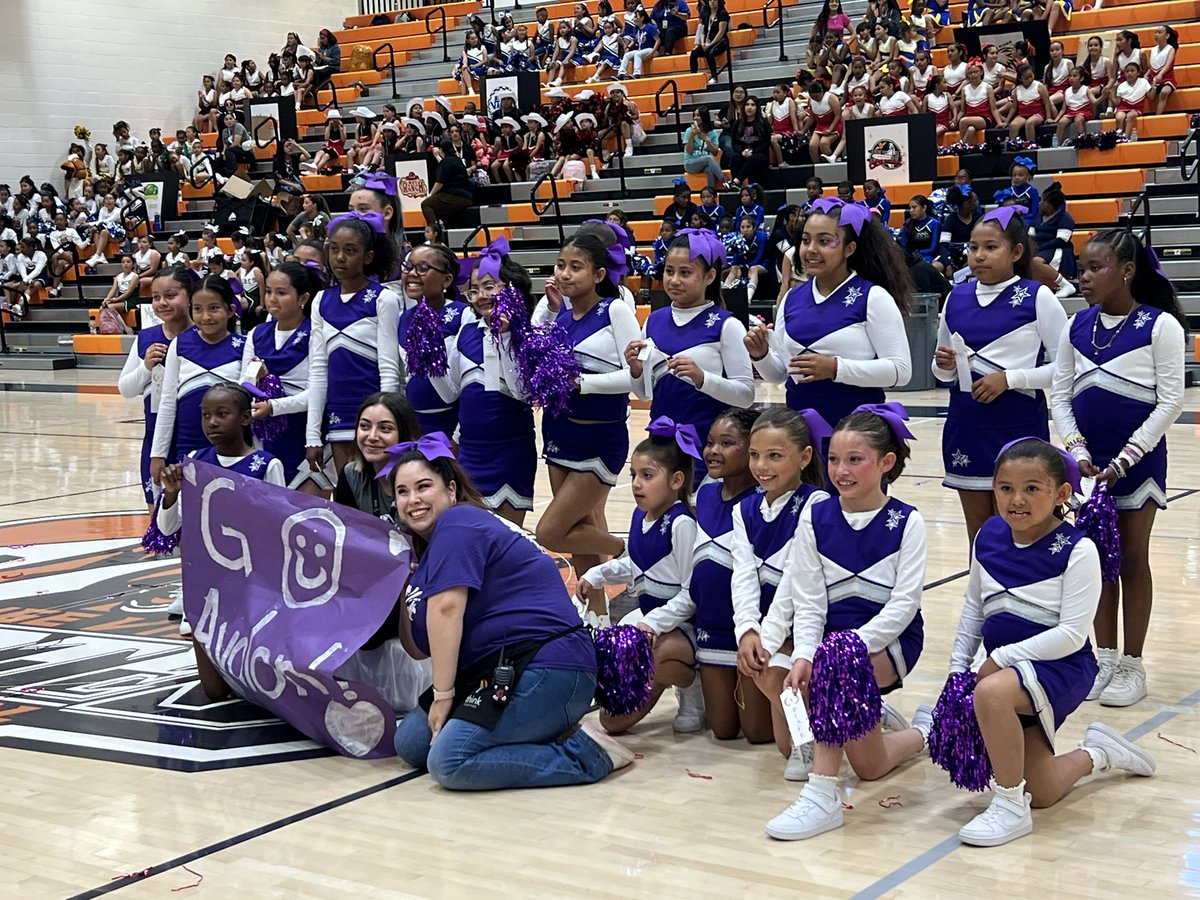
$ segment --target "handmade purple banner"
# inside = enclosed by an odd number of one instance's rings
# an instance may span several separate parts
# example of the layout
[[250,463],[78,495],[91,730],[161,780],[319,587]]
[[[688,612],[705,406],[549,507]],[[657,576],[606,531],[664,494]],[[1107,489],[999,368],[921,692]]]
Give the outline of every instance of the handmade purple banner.
[[188,459],[184,462],[183,513],[183,593],[186,616],[193,627],[193,636],[236,694],[267,709],[315,741],[348,756],[367,759],[394,755],[395,714],[387,701],[370,685],[334,677],[333,673],[374,635],[389,615],[408,576],[412,553],[408,539],[383,521],[350,508],[239,475],[226,469]]

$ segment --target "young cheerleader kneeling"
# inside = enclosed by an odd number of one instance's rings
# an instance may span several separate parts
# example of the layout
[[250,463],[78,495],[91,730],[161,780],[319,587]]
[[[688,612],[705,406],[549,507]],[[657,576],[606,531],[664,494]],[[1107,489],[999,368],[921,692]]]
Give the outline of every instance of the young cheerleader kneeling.
[[[776,597],[761,630],[764,652],[776,652],[784,643],[789,626],[793,636],[792,666],[781,686],[808,694],[819,644],[834,632],[855,632],[868,653],[876,684],[883,694],[900,688],[919,657],[924,642],[920,603],[926,564],[926,528],[918,510],[883,492],[883,485],[897,480],[909,455],[907,414],[898,402],[860,407],[840,422],[829,443],[828,473],[839,496],[810,504],[801,514]],[[860,780],[879,780],[925,747],[932,710],[919,710],[912,726],[883,734],[882,721],[864,736],[839,745],[820,741],[832,726],[813,710],[813,771],[795,803],[767,824],[766,834],[782,841],[809,838],[842,826],[843,812],[837,777],[844,754]]]
[[[811,743],[797,748],[792,743],[780,698],[789,664],[786,656],[765,650],[761,634],[763,618],[772,608],[799,519],[804,508],[827,497],[817,445],[828,433],[828,425],[810,410],[803,414],[784,408],[774,408],[760,415],[750,433],[750,469],[761,491],[745,497],[732,511],[733,538],[731,550],[733,563],[732,596],[734,632],[738,648],[738,671],[755,684],[771,705],[772,728],[777,747],[787,760],[784,773],[787,780],[804,780],[811,765]],[[786,649],[781,638],[774,650]]]
[[1036,438],[1023,438],[1002,449],[995,467],[994,492],[998,515],[986,521],[975,541],[964,607],[950,661],[950,673],[968,672],[981,641],[988,654],[978,673],[973,695],[974,711],[994,774],[989,784],[994,794],[991,805],[958,832],[963,843],[979,846],[998,846],[1032,832],[1031,808],[1055,805],[1084,775],[1118,769],[1149,777],[1156,769],[1151,757],[1104,723],[1091,723],[1080,748],[1056,757],[1052,745],[1056,731],[1086,697],[1096,677],[1097,664],[1087,637],[1101,593],[1101,570],[1096,546],[1079,530],[1061,519],[1060,509],[1078,488],[1079,469],[1071,456]]
[[577,585],[577,595],[586,605],[593,590],[616,584],[629,584],[638,596],[641,618],[636,625],[650,636],[654,658],[654,686],[648,702],[640,709],[625,716],[613,716],[601,711],[600,722],[608,733],[622,733],[646,716],[669,686],[677,687],[680,707],[674,723],[674,731],[686,733],[701,731],[705,723],[700,682],[696,672],[694,628],[686,620],[663,614],[664,606],[678,599],[691,570],[697,530],[694,514],[688,502],[693,478],[692,456],[700,457],[699,440],[692,426],[679,426],[664,417],[648,425],[649,436],[635,448],[631,461],[632,490],[637,508],[630,526],[627,554],[586,571]]

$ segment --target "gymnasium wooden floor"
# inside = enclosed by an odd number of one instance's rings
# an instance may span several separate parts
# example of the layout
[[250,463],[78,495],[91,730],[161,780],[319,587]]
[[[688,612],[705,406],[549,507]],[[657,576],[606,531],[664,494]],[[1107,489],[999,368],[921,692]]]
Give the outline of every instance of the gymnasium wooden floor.
[[[1072,747],[1095,717],[1136,739],[1159,763],[1152,780],[1108,775],[1087,780],[1056,808],[1035,813],[1035,834],[1000,849],[961,847],[954,834],[986,801],[956,789],[923,757],[875,785],[845,781],[846,826],[803,844],[774,843],[763,835],[763,824],[795,798],[776,749],[671,733],[674,702],[669,696],[626,743],[643,757],[617,776],[591,787],[481,795],[452,795],[397,761],[360,762],[321,754],[243,709],[193,726],[186,738],[151,717],[138,686],[164,683],[109,657],[89,669],[122,672],[100,686],[97,672],[57,693],[38,681],[37,640],[44,661],[110,640],[159,659],[177,711],[189,704],[191,676],[159,609],[178,566],[141,562],[130,552],[138,520],[105,514],[142,511],[137,462],[141,406],[118,397],[110,372],[49,373],[0,371],[0,725],[0,821],[5,849],[0,896],[30,898],[117,893],[123,898],[166,896],[183,887],[191,897],[755,897],[1184,896],[1200,892],[1200,674],[1195,609],[1200,565],[1200,390],[1189,391],[1184,419],[1170,430],[1170,508],[1158,518],[1152,546],[1157,597],[1147,657],[1151,697],[1130,709],[1111,710],[1087,703],[1060,733],[1060,749]],[[904,714],[937,697],[965,583],[966,538],[955,497],[940,486],[938,393],[899,394],[918,414],[915,458],[895,493],[920,507],[930,530],[925,653],[895,702]],[[609,522],[624,530],[632,507],[623,483],[610,501]],[[68,689],[119,698],[115,705],[81,703]],[[43,597],[68,599],[55,608],[39,608]],[[254,765],[265,753],[285,760]],[[542,476],[539,509],[549,495]],[[76,734],[53,727],[73,721]]]

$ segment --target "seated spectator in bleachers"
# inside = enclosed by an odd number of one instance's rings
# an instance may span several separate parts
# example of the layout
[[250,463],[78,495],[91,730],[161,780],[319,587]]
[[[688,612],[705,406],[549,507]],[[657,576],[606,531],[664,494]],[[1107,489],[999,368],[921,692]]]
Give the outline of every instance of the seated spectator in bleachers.
[[656,0],[650,11],[650,19],[658,31],[658,42],[657,49],[660,55],[670,55],[674,53],[675,44],[686,37],[690,18],[690,8],[685,0]]
[[629,77],[639,78],[643,75],[645,64],[657,56],[660,44],[658,27],[650,21],[650,14],[640,6],[634,13],[634,24],[636,29],[631,46],[623,56],[617,75],[618,79]]
[[65,193],[67,197],[75,198],[82,197],[84,185],[88,182],[88,170],[85,159],[85,151],[81,144],[73,143],[69,146],[68,156],[60,166],[64,173]]
[[1068,210],[1065,196],[1060,183],[1056,181],[1049,186],[1040,198],[1040,220],[1032,233],[1036,254],[1032,275],[1052,288],[1060,299],[1076,294],[1076,288],[1071,282],[1077,275],[1077,261],[1072,238],[1075,228],[1075,222]]
[[225,55],[222,68],[216,74],[215,81],[218,91],[223,92],[229,90],[232,85],[234,76],[240,74],[240,70],[237,64],[237,59],[234,54],[230,53]]
[[694,73],[698,70],[699,59],[704,59],[711,75],[707,85],[716,85],[718,74],[717,57],[730,53],[728,36],[731,20],[724,0],[700,0],[698,10],[698,22],[693,50],[690,55],[690,71]]
[[60,210],[55,216],[53,229],[44,236],[43,246],[49,255],[46,270],[50,277],[49,288],[49,297],[56,298],[60,295],[62,278],[66,271],[72,267],[78,257],[78,251],[88,246],[76,229],[69,225],[66,212]]
[[932,265],[940,272],[952,274],[966,267],[966,250],[971,233],[982,214],[978,196],[968,184],[956,185],[946,191],[946,214],[942,221],[938,254]]
[[319,33],[318,47],[315,52],[314,66],[315,78],[318,89],[328,83],[334,74],[340,72],[342,60],[341,48],[335,35],[328,29],[322,29]]
[[706,173],[709,187],[731,187],[732,183],[727,183],[718,158],[721,152],[718,143],[719,136],[712,124],[708,110],[699,107],[693,113],[692,121],[684,137],[684,155],[683,166],[685,171],[691,173]]
[[421,208],[426,222],[442,222],[448,225],[463,211],[474,203],[474,190],[463,161],[454,154],[452,141],[445,139],[432,150],[437,163],[429,196],[422,201]]
[[924,194],[916,194],[909,200],[907,218],[901,230],[899,244],[911,254],[915,254],[931,264],[940,249],[941,222],[933,215],[931,201]]
[[756,172],[764,171],[769,166],[769,154],[771,143],[771,128],[762,113],[757,98],[747,96],[741,108],[741,114],[734,126],[732,146],[733,154],[729,163],[733,181],[746,182],[751,180]]
[[223,128],[220,135],[220,147],[222,167],[218,174],[228,177],[236,173],[240,165],[251,165],[254,161],[254,154],[250,148],[251,142],[250,135],[245,126],[238,122],[233,113],[225,113],[223,121]]
[[548,84],[554,87],[561,86],[565,78],[567,67],[573,68],[584,64],[584,60],[578,49],[578,40],[573,31],[571,23],[567,20],[559,22],[553,49],[547,61],[546,70],[549,76]]

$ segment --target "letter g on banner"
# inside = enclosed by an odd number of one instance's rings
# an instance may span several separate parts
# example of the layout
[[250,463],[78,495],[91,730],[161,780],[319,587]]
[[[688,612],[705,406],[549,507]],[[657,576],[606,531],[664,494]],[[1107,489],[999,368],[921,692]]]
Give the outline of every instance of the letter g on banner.
[[248,541],[244,533],[223,524],[220,528],[221,537],[236,539],[240,546],[239,556],[235,557],[226,556],[214,545],[212,529],[212,511],[213,497],[217,492],[225,490],[232,492],[236,491],[233,481],[224,477],[213,479],[204,487],[201,500],[200,526],[203,542],[213,562],[233,572],[241,571],[248,577],[253,569]]
[[284,554],[282,580],[282,594],[285,604],[290,608],[302,608],[322,605],[335,596],[339,589],[343,560],[343,546],[346,534],[345,525],[337,515],[327,509],[308,509],[291,515],[284,521],[281,532]]

